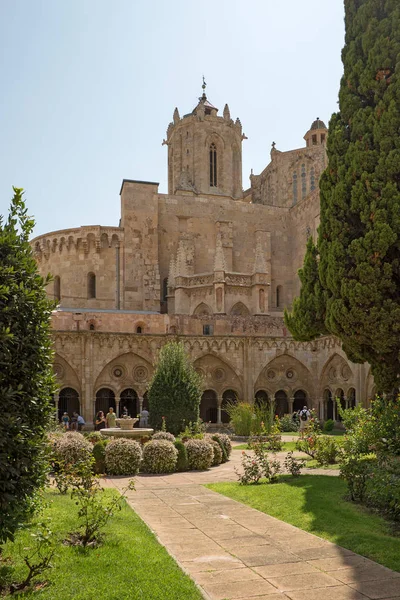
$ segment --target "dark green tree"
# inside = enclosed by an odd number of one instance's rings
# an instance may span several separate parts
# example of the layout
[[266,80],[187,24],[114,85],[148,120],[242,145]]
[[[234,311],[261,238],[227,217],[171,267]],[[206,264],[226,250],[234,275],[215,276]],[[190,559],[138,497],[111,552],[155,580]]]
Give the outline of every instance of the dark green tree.
[[47,463],[45,453],[45,433],[52,411],[50,399],[53,388],[52,357],[50,335],[50,317],[53,306],[46,297],[45,286],[48,282],[40,276],[28,241],[35,222],[27,216],[21,189],[14,188],[14,196],[7,221],[0,217],[0,543],[12,538],[17,526],[28,517],[35,504],[36,493],[45,480]]
[[182,343],[170,342],[161,349],[155,372],[148,391],[150,419],[151,425],[156,429],[161,429],[164,416],[167,430],[176,435],[180,433],[189,422],[196,422],[199,417],[199,411],[201,396],[201,379],[189,361]]
[[[320,181],[321,203],[321,220],[318,243],[320,281],[324,290],[325,308],[324,329],[340,338],[348,357],[355,362],[369,361],[378,389],[391,392],[397,386],[400,372],[400,18],[400,5],[398,0],[345,0],[345,46],[342,53],[344,69],[339,95],[340,112],[333,115],[330,121],[328,143],[328,166]],[[295,310],[288,322],[295,333],[301,330],[299,305],[295,305]],[[319,302],[310,299],[306,307],[311,311]],[[314,336],[325,333],[322,327]],[[316,312],[315,323],[319,323],[319,316]]]
[[294,299],[292,313],[289,313],[285,308],[285,322],[287,326],[296,340],[307,341],[313,340],[322,333],[328,333],[324,325],[325,309],[324,294],[319,277],[318,268],[318,252],[311,237],[307,240],[307,245],[303,268],[298,273],[301,283],[300,297]]

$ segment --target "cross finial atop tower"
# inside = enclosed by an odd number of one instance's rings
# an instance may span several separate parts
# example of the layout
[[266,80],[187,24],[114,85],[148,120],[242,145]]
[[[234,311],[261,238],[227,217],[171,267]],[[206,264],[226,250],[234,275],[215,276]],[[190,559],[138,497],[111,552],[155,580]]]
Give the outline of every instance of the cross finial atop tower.
[[202,97],[205,98],[206,98],[206,94],[205,93],[206,87],[207,85],[203,74],[202,79],[203,80],[202,87],[203,92]]

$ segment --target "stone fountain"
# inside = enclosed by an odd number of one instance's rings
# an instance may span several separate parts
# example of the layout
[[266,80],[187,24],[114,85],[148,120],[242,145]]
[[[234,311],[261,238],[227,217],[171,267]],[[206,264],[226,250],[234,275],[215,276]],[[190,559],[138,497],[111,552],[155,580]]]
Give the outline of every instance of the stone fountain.
[[104,428],[99,431],[103,437],[119,437],[131,439],[139,439],[146,436],[151,436],[154,432],[154,430],[150,428],[134,428],[135,423],[139,420],[138,418],[125,417],[116,419],[117,427],[113,428]]

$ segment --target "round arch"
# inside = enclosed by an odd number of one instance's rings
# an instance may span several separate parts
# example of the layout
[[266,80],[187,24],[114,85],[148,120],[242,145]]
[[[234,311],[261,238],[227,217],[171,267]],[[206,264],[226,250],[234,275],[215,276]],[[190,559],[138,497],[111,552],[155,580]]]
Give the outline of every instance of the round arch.
[[116,407],[115,394],[113,390],[106,387],[104,387],[99,389],[96,393],[95,410],[95,417],[99,411],[103,411],[105,416],[108,412],[111,406],[116,412]]
[[221,419],[222,423],[230,423],[230,417],[228,413],[225,409],[228,405],[236,404],[238,400],[238,395],[236,391],[232,389],[228,389],[223,392],[222,396],[221,413]]
[[268,392],[264,389],[259,389],[255,394],[255,405],[259,408],[261,409],[269,407],[270,403],[270,398]]
[[288,397],[286,391],[285,391],[281,389],[276,392],[274,396],[275,398],[275,414],[280,418],[284,416],[284,415],[288,413]]
[[308,406],[308,404],[307,393],[302,389],[298,389],[294,394],[293,399],[294,397],[293,404],[293,410],[297,412],[297,411],[302,410],[304,406]]
[[217,407],[217,394],[213,389],[208,389],[203,392],[201,399],[200,406],[200,418],[206,423],[217,423],[218,410]]
[[134,418],[139,412],[138,395],[135,389],[131,388],[126,388],[120,393],[119,414],[123,415],[126,409],[128,415]]
[[73,412],[80,412],[80,401],[78,392],[73,388],[69,387],[65,387],[59,392],[58,411],[58,418],[60,421],[62,416],[66,411],[71,419]]

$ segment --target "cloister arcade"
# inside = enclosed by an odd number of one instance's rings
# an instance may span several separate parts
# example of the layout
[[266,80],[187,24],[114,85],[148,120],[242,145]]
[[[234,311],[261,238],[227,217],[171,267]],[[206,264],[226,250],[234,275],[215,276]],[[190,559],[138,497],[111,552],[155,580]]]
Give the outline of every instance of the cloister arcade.
[[[259,406],[271,406],[279,417],[300,410],[304,405],[315,409],[320,419],[342,420],[335,399],[339,398],[342,408],[354,407],[358,401],[353,374],[347,362],[340,356],[336,354],[325,363],[318,382],[306,366],[289,354],[282,355],[268,362],[261,370],[255,380],[252,394],[246,393],[246,376],[225,357],[223,358],[212,351],[193,356],[193,366],[203,379],[203,389],[200,406],[200,416],[204,422],[220,425],[230,422],[227,406],[240,401],[256,402]],[[57,354],[55,358],[55,369],[59,390],[55,397],[56,410],[60,419],[63,412],[81,412],[89,424],[98,411],[108,412],[111,405],[119,416],[125,406],[130,415],[135,416],[144,408],[148,408],[147,392],[154,368],[150,356],[143,353],[126,352],[103,364],[92,385],[85,387],[85,403],[81,400],[83,387],[76,372],[66,359]]]

